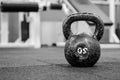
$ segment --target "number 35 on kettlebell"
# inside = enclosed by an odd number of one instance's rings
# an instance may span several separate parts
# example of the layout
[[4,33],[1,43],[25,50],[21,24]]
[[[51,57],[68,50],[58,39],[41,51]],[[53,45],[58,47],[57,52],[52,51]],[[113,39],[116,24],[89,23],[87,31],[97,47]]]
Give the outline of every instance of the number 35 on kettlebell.
[[[90,67],[94,66],[99,59],[100,58],[101,50],[99,42],[103,35],[104,31],[104,24],[100,17],[97,16],[91,13],[75,13],[70,15],[64,20],[63,25],[63,34],[66,40],[67,40],[65,45],[64,54],[65,52],[65,57],[69,64],[73,65],[71,66],[80,67]],[[73,34],[73,33],[71,29],[71,24],[77,21],[90,21],[94,23],[95,23],[95,30],[93,34],[94,35],[89,35],[85,33],[82,33],[77,35]]]

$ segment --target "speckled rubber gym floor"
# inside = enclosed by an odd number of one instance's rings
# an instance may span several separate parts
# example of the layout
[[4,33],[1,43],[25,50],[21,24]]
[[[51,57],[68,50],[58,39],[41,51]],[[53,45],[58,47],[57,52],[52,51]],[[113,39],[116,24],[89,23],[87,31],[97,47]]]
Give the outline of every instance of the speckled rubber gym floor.
[[46,47],[48,48],[34,49],[0,49],[0,80],[120,80],[120,49],[102,49],[101,53],[101,57],[100,59],[94,67],[83,68],[73,67],[68,64],[64,56],[63,48],[51,47]]

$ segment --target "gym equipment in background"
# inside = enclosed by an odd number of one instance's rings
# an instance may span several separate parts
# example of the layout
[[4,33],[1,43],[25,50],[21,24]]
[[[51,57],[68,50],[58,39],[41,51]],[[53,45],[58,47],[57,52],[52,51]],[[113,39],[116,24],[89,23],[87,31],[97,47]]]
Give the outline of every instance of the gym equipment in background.
[[39,10],[43,10],[44,11],[48,9],[46,8],[49,8],[55,10],[61,10],[62,9],[62,5],[60,4],[56,4],[50,3],[52,4],[45,5],[41,7],[40,5],[39,7],[39,4],[35,2],[26,2],[24,3],[20,2],[22,3],[18,2],[20,3],[16,2],[1,2],[1,11],[4,12],[38,12]]
[[[62,9],[62,5],[57,3],[51,3],[47,2],[50,4],[43,4],[44,2],[43,3],[33,2],[1,2],[0,9],[1,7],[1,11],[2,13],[0,14],[5,14],[9,12],[10,13],[25,12],[29,13],[29,12],[33,12],[34,13],[30,13],[30,17],[29,16],[30,20],[32,16],[32,21],[30,22],[29,23],[24,20],[21,24],[20,22],[21,26],[20,24],[20,32],[18,37],[15,41],[14,43],[8,42],[10,40],[5,40],[5,42],[2,38],[2,41],[4,41],[4,45],[3,42],[1,46],[0,44],[0,46],[7,47],[25,47],[23,46],[27,47],[28,45],[28,47],[32,46],[36,48],[40,48],[41,47],[40,34],[40,13],[38,12],[42,11],[46,11],[47,9],[52,10],[60,10]],[[5,36],[8,37],[4,39],[9,39],[8,36],[9,38],[9,34]],[[5,29],[7,29],[6,28],[2,29],[2,31],[3,29],[4,31],[1,32],[5,32]],[[8,32],[10,31],[6,30],[6,33],[10,33]],[[29,26],[31,27],[23,27],[24,26]],[[29,28],[29,31],[26,32],[26,30],[28,30],[28,28]],[[27,36],[26,37],[24,36],[23,38],[23,34]],[[8,25],[6,25],[7,28],[8,29]],[[34,28],[30,28],[32,27],[34,26]],[[23,17],[20,15],[19,15],[19,16]],[[29,40],[26,39],[29,38]],[[35,26],[36,25],[38,26]],[[21,31],[22,30],[24,31]]]
[[27,41],[30,35],[29,34],[29,22],[27,22],[27,18],[26,20],[27,14],[24,13],[23,16],[23,21],[21,23],[21,39],[23,42]]

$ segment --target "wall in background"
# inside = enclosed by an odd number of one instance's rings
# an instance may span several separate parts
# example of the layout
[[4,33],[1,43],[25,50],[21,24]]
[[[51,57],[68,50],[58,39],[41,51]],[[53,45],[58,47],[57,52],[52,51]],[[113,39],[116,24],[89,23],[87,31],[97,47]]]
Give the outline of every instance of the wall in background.
[[[116,5],[116,17],[115,15],[116,22],[115,20],[116,24],[115,22],[117,28],[118,24],[120,25],[120,5]],[[102,11],[105,12],[109,17],[109,5],[105,4],[97,4],[98,7],[102,9],[100,10],[104,10]],[[120,26],[119,25],[119,27],[120,27]]]
[[8,13],[9,16],[8,20],[9,18],[9,24],[8,22],[9,29],[8,27],[9,31],[9,42],[15,42],[19,36],[19,24],[18,13],[9,13],[9,15]]

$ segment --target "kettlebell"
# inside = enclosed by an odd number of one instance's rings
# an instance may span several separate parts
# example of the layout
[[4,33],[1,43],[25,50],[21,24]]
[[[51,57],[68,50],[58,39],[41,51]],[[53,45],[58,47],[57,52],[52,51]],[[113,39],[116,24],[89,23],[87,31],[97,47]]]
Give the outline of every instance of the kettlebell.
[[[63,34],[66,40],[66,42],[64,50],[65,57],[69,64],[75,67],[91,67],[95,65],[99,59],[101,54],[101,51],[100,42],[99,42],[103,35],[104,31],[104,24],[100,17],[92,13],[75,13],[70,15],[64,20],[63,25]],[[73,34],[72,30],[71,29],[71,24],[77,21],[85,21],[90,22],[90,21],[94,23],[95,25],[95,30],[93,34],[94,35],[89,35],[85,33],[77,34],[78,35]]]

